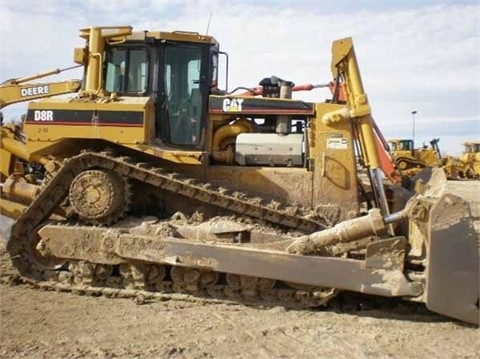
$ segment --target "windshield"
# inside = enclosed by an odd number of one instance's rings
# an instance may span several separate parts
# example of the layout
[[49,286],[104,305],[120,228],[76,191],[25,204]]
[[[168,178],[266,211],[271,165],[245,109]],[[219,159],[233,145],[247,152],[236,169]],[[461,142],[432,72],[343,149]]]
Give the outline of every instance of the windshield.
[[405,151],[409,150],[413,150],[413,142],[409,140],[404,140],[399,142],[399,150],[403,150]]

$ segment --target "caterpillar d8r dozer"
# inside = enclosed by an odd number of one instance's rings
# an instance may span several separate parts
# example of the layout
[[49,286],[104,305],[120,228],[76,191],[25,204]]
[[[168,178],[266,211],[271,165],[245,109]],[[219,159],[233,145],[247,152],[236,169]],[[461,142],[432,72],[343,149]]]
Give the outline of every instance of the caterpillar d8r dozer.
[[[213,37],[187,32],[133,32],[131,26],[83,28],[80,33],[87,46],[75,50],[75,61],[86,68],[82,89],[73,98],[45,99],[30,103],[24,121],[25,143],[2,140],[2,150],[9,154],[9,167],[2,165],[1,212],[15,219],[7,245],[11,260],[24,280],[41,287],[84,293],[149,298],[173,291],[248,302],[277,303],[290,307],[312,307],[326,305],[339,291],[351,291],[424,303],[430,310],[470,323],[479,324],[479,249],[467,203],[448,192],[443,171],[434,169],[418,175],[409,188],[384,185],[369,103],[362,84],[351,37],[332,42],[333,99],[312,104],[290,98],[295,84],[272,77],[261,81],[262,91],[249,96],[218,90],[219,45]],[[339,99],[339,88],[343,88],[345,100]]]

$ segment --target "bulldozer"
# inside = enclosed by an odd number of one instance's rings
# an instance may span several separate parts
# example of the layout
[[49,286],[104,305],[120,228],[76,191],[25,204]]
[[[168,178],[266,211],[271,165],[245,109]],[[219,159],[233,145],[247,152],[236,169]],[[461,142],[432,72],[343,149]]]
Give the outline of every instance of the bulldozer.
[[460,177],[465,178],[471,178],[480,179],[480,141],[470,141],[463,143],[464,149],[458,160],[461,164]]
[[431,167],[440,165],[439,164],[440,153],[438,151],[438,143],[439,139],[433,139],[431,142],[431,148],[425,145],[420,148],[414,148],[414,142],[410,139],[390,139],[388,141],[391,151],[391,153],[398,168],[404,173],[410,176],[414,175],[421,171],[422,168],[429,166]]
[[441,139],[435,138],[430,141],[430,147],[424,144],[421,148],[414,148],[414,142],[410,139],[392,139],[388,140],[390,152],[397,169],[400,171],[403,176],[410,178],[416,175],[426,167],[439,167],[443,169],[448,179],[459,179],[459,174],[460,164],[453,156],[442,156],[438,143]]
[[[15,220],[7,244],[8,255],[23,281],[45,289],[111,297],[131,297],[142,300],[176,292],[250,303],[277,304],[297,308],[324,307],[341,292],[354,292],[424,303],[429,310],[469,323],[479,325],[479,250],[468,203],[449,192],[443,170],[427,168],[406,186],[385,183],[373,120],[351,37],[333,41],[331,67],[333,91],[329,100],[313,103],[291,98],[296,84],[274,76],[261,79],[259,88],[221,89],[220,66],[224,62],[228,71],[228,56],[212,36],[182,31],[134,31],[130,26],[88,27],[79,31],[85,46],[74,49],[74,61],[85,68],[81,90],[67,98],[46,98],[29,103],[23,124],[23,142],[1,128],[1,213]],[[316,86],[299,86],[302,90]],[[339,97],[341,87],[345,98]]]

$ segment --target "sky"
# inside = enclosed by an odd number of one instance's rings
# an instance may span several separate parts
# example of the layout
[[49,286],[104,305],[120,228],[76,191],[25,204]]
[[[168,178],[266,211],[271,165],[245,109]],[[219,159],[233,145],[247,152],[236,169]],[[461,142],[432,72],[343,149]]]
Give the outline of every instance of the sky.
[[[135,30],[192,31],[211,34],[219,41],[222,51],[229,53],[229,90],[238,86],[255,87],[262,78],[274,75],[297,84],[325,83],[331,80],[330,66],[332,41],[348,36],[352,36],[364,84],[375,120],[386,138],[411,138],[415,131],[415,145],[420,146],[434,138],[440,138],[439,144],[443,154],[459,155],[462,150],[462,142],[480,139],[480,1],[344,1],[340,0],[312,1],[197,1],[97,0],[65,1],[43,0],[0,0],[0,81],[73,65],[73,49],[85,45],[79,37],[79,29],[92,26],[131,25]],[[319,89],[309,92],[295,93],[295,98],[320,103],[330,96],[327,89]],[[16,104],[2,110],[6,120],[19,119],[26,109],[27,104]],[[81,77],[81,71],[76,70],[41,80],[52,81]],[[417,111],[414,119],[412,110]]]

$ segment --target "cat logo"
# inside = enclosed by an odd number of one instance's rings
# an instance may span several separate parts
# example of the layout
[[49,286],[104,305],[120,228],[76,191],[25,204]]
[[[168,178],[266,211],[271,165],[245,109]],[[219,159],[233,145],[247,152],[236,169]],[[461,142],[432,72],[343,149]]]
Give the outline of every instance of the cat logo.
[[241,112],[242,110],[242,104],[244,100],[245,99],[228,99],[228,98],[223,100],[223,111],[226,112]]

